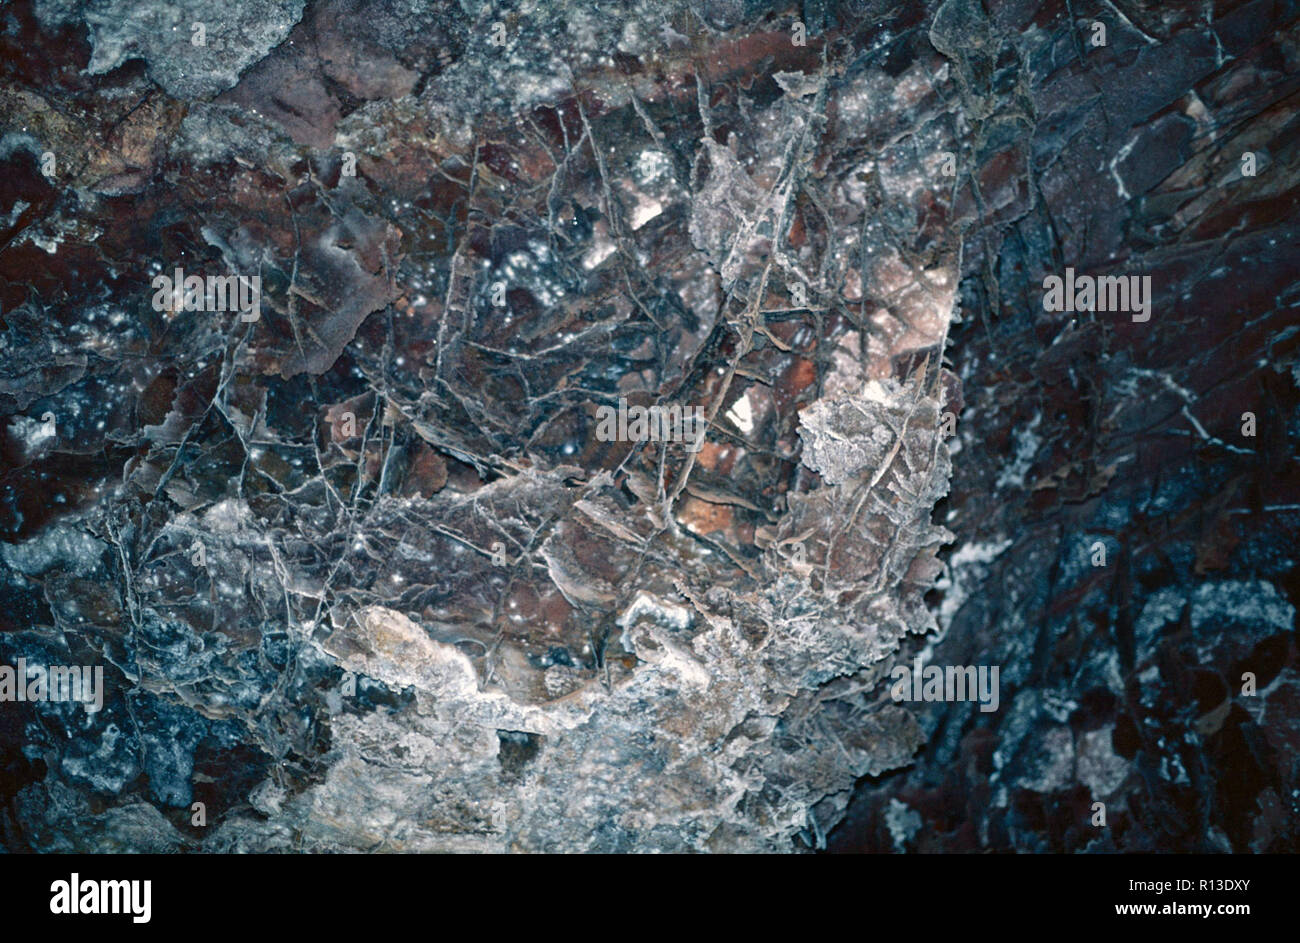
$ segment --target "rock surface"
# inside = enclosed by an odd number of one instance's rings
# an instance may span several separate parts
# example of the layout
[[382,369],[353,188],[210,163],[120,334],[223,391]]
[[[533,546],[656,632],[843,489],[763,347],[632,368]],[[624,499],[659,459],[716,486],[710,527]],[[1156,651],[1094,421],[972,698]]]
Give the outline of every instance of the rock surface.
[[[103,665],[104,709],[54,701],[0,702],[0,840],[8,850],[358,851],[1295,850],[1300,799],[1295,623],[1300,514],[1295,111],[1298,12],[1286,3],[1207,3],[1187,13],[1158,3],[876,2],[392,3],[131,4],[21,1],[0,12],[0,539],[0,664]],[[999,667],[998,709],[893,698],[890,677],[921,663]],[[1150,320],[1111,310],[1046,311],[1043,280],[1071,269],[1083,276],[1151,276]],[[697,451],[672,428],[603,434],[601,415],[652,407],[699,413],[709,428]],[[187,276],[260,278],[256,307],[220,304],[155,289],[178,268]]]

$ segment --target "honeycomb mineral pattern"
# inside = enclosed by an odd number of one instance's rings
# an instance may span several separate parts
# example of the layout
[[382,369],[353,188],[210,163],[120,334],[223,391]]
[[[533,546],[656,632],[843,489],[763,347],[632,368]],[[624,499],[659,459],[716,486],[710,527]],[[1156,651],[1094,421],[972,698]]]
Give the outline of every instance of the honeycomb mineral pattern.
[[1295,630],[1300,550],[1300,153],[1300,4],[1291,1],[753,0],[387,0],[13,0],[0,6],[0,840],[7,851],[1296,851],[1300,845],[1300,695]]

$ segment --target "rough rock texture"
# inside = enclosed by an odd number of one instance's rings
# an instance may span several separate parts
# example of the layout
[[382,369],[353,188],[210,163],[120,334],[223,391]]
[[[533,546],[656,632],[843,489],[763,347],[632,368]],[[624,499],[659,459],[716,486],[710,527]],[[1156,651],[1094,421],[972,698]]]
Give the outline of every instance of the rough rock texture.
[[220,7],[203,0],[182,0],[165,4],[134,3],[129,0],[43,0],[34,4],[39,22],[47,28],[83,22],[88,28],[93,54],[85,69],[92,76],[111,72],[133,57],[145,60],[151,80],[175,98],[206,97],[228,89],[239,80],[240,73],[281,43],[302,14],[304,3],[259,0]]
[[[0,11],[0,463],[0,663],[105,665],[105,706],[0,702],[0,835],[9,850],[1186,850],[1283,850],[1297,843],[1295,580],[1300,371],[1296,366],[1295,8],[1283,3],[1109,4],[994,2],[414,3],[133,4],[19,2]],[[932,663],[1001,666],[1001,707],[893,702],[888,674],[920,653]],[[1153,317],[1043,311],[1042,278],[1064,271],[1153,276]],[[710,423],[703,447],[597,435],[600,406],[696,407]],[[154,304],[153,277],[259,275],[259,315]],[[1107,803],[1108,826],[1090,826],[1092,802]]]
[[[916,850],[1283,852],[1300,848],[1300,693],[1295,632],[1300,521],[1300,356],[1297,95],[1300,85],[1295,3],[1073,4],[1010,3],[968,4],[948,0],[933,23],[929,39],[954,62],[977,146],[979,223],[965,240],[961,308],[950,350],[964,390],[952,489],[941,520],[957,535],[936,602],[942,637],[925,654],[933,663],[1001,665],[1002,707],[989,715],[965,705],[916,705],[928,742],[907,772],[862,784],[832,849]],[[1149,323],[1116,313],[1052,314],[1041,306],[1043,278],[1069,266],[1091,274],[1151,275],[1155,297]],[[943,43],[945,21],[977,41]],[[1108,27],[1108,46],[1091,46],[1094,19]],[[1092,825],[1097,801],[1106,805],[1106,828]],[[1107,547],[1106,566],[1093,565],[1096,541]],[[1246,153],[1256,156],[1256,176],[1243,174]]]

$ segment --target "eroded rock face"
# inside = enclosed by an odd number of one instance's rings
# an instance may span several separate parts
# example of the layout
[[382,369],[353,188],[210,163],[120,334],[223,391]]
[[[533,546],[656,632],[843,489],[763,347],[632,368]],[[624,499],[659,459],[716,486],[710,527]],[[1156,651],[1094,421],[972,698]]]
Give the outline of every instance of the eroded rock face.
[[[80,2],[41,1],[33,4],[38,21],[47,29],[62,25],[85,23],[93,52],[85,70],[91,75],[102,75],[120,67],[127,59],[140,58],[147,64],[149,77],[172,97],[186,99],[212,96],[235,85],[243,71],[284,41],[303,13],[304,2],[263,0],[218,9],[202,0],[187,0],[166,4],[138,4],[113,0],[84,0]],[[208,29],[213,30],[212,42],[208,42]]]
[[[943,637],[924,653],[930,663],[1000,665],[1003,703],[993,714],[942,704],[913,704],[928,740],[908,770],[883,782],[864,782],[831,848],[919,850],[1294,852],[1299,818],[1295,635],[1300,389],[1297,385],[1295,157],[1296,11],[1255,3],[1220,3],[1196,12],[1156,3],[1127,4],[1122,22],[1097,9],[1014,3],[968,4],[951,0],[931,20],[930,40],[953,64],[975,148],[982,221],[965,242],[960,323],[953,326],[951,356],[964,383],[952,485],[942,519],[955,535],[937,611]],[[1084,276],[1151,277],[1151,312],[1045,311],[1044,280],[1069,268]],[[1106,827],[1093,824],[1103,803]]]
[[[107,704],[95,715],[65,704],[32,708],[72,737],[14,731],[18,813],[9,830],[32,847],[99,847],[122,840],[123,821],[93,809],[143,808],[170,821],[161,842],[201,849],[782,850],[822,843],[858,779],[906,764],[922,739],[913,714],[876,691],[903,639],[935,628],[924,602],[947,531],[929,521],[951,473],[939,417],[956,382],[939,361],[955,298],[957,243],[943,226],[918,226],[913,189],[931,186],[930,207],[950,204],[932,167],[905,149],[878,160],[883,131],[861,121],[901,85],[866,59],[863,35],[808,32],[786,9],[715,9],[705,20],[659,3],[606,13],[539,3],[504,14],[440,6],[377,19],[346,3],[295,9],[288,41],[254,57],[177,76],[146,8],[103,29],[96,10],[16,11],[10,31],[50,43],[52,25],[89,23],[90,76],[141,49],[146,70],[112,75],[153,105],[131,154],[86,153],[78,141],[117,116],[105,83],[79,76],[69,89],[85,119],[45,125],[54,142],[13,137],[10,159],[21,168],[52,146],[65,173],[29,178],[42,213],[15,228],[13,252],[39,263],[34,297],[6,298],[14,424],[5,556],[15,608],[7,649],[110,664]],[[152,282],[174,273],[260,277],[258,310],[193,311]],[[673,433],[598,435],[600,408],[686,408],[709,426],[698,450]],[[956,120],[930,73],[934,58],[902,70],[908,108],[926,116],[926,140],[947,140]],[[52,110],[46,92],[16,91],[11,100],[33,124]],[[881,447],[844,451],[868,421]],[[214,16],[208,38],[235,38],[236,25]],[[53,412],[52,436],[18,421]],[[38,480],[62,494],[57,508],[35,491]],[[209,824],[192,824],[191,803],[204,802]]]
[[[1224,13],[1219,66],[1195,71],[1202,27],[1179,14],[1133,14],[1095,60],[1107,84],[1141,69],[1153,77],[1108,126],[1078,85],[1090,72],[1066,10],[1016,4],[617,4],[270,4],[229,11],[194,0],[165,13],[204,24],[205,48],[148,5],[17,3],[4,11],[0,202],[0,412],[4,417],[0,663],[105,665],[104,709],[58,702],[0,703],[4,843],[14,849],[791,851],[836,847],[1082,847],[1089,798],[1125,796],[1173,769],[1126,747],[1135,704],[1178,696],[1181,674],[1146,682],[1168,613],[1189,598],[1192,637],[1221,676],[1286,637],[1279,664],[1292,664],[1290,564],[1196,552],[1222,579],[1187,587],[1181,550],[1159,584],[1121,588],[1159,555],[1130,542],[1135,507],[1197,508],[1222,481],[1187,450],[1134,451],[1154,396],[1190,410],[1235,361],[1169,353],[1172,301],[1205,277],[1230,215],[1214,188],[1230,162],[1217,129],[1243,100],[1269,118],[1248,135],[1274,172],[1232,182],[1261,206],[1294,191],[1275,146],[1293,120],[1273,91],[1291,81],[1294,49],[1251,4]],[[1043,312],[1039,286],[1048,271],[1109,272],[1119,247],[1160,285],[1150,326]],[[932,661],[1002,666],[999,710],[895,702],[889,677],[921,651]],[[1271,476],[1264,508],[1292,503],[1295,375],[1276,374]],[[1289,278],[1275,272],[1234,352],[1283,360]],[[1208,703],[1197,733],[1211,746],[1243,708],[1268,738],[1291,736],[1284,668],[1261,681],[1278,712]],[[255,308],[157,290],[179,268],[184,276],[259,278]],[[1232,811],[1274,848],[1295,767],[1257,752],[1275,812]],[[600,418],[655,407],[700,415],[709,428],[698,451],[671,421],[655,433]],[[1099,619],[1087,659],[1057,665],[1074,604]],[[1091,534],[1108,538],[1120,588],[1104,591],[1087,559]],[[1273,253],[1285,224],[1263,217],[1239,237]],[[1191,427],[1229,463],[1238,453],[1200,412]],[[991,584],[1013,560],[1017,587],[1002,612]],[[1227,615],[1252,621],[1249,642],[1218,628]],[[985,798],[978,809],[936,798],[956,788]],[[1028,796],[1080,814],[1023,814]],[[1157,471],[1190,460],[1174,493]],[[1248,521],[1230,502],[1217,510],[1223,528]]]

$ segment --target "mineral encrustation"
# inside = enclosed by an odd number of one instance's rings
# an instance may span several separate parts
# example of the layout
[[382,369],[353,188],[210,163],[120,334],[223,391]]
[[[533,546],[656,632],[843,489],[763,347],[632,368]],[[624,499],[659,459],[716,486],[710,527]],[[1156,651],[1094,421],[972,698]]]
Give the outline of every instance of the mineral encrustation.
[[[1295,851],[1300,837],[1300,683],[1294,630],[1300,553],[1297,32],[1295,4],[932,0],[636,0],[632,2],[353,0],[15,0],[0,18],[0,665],[101,667],[100,703],[0,686],[0,844],[10,851]],[[890,678],[918,666],[998,666],[998,705],[893,696]],[[1110,290],[1107,304],[1044,305],[1044,280],[1071,270]],[[699,417],[703,439],[680,433],[679,417]]]

